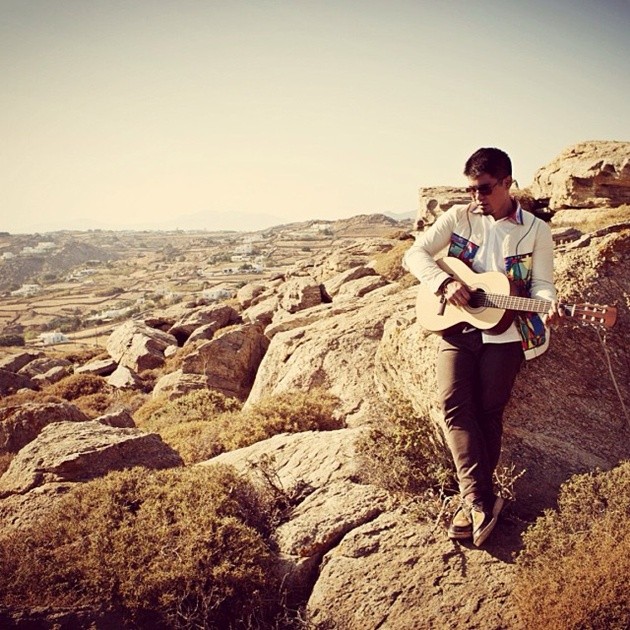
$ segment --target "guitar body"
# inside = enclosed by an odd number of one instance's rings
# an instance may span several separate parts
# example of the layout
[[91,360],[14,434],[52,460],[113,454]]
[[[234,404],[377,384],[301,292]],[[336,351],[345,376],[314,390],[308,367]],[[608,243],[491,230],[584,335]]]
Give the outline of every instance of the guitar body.
[[[426,329],[432,332],[445,333],[456,330],[466,324],[493,334],[499,334],[507,329],[513,320],[515,313],[506,309],[481,306],[477,307],[469,305],[462,307],[457,307],[443,301],[441,295],[436,295],[426,285],[421,283],[418,290],[416,305],[416,313],[418,322]],[[436,261],[440,267],[471,290],[508,296],[513,294],[511,283],[507,277],[500,272],[494,272],[476,273],[460,260],[453,257],[446,257]]]

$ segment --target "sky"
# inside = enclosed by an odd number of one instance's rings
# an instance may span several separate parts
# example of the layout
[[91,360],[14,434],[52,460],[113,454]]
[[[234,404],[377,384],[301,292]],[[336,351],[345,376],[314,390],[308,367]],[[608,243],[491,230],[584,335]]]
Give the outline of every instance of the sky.
[[419,186],[464,185],[463,164],[481,146],[499,146],[512,157],[515,178],[523,188],[531,183],[535,172],[572,144],[587,140],[630,140],[630,0],[332,0],[0,0],[0,230],[15,233],[67,228],[204,228],[258,229],[264,225],[311,219],[331,220],[373,212],[402,213],[416,211]]

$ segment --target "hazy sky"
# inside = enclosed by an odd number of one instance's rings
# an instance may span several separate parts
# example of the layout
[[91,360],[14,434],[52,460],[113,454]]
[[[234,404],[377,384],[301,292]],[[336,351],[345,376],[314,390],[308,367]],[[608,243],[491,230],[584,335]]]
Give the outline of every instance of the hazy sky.
[[331,219],[372,212],[404,212],[416,209],[418,186],[463,184],[462,163],[479,146],[500,146],[511,155],[520,186],[530,185],[534,172],[571,144],[590,139],[630,140],[630,0],[387,0],[0,0],[0,230],[29,232],[89,219],[116,228],[204,213],[212,229],[212,217],[226,212],[274,215],[284,220]]

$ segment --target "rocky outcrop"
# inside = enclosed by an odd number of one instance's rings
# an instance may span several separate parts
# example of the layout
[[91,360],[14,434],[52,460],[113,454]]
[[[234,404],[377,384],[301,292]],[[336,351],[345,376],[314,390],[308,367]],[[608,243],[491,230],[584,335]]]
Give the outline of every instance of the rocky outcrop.
[[0,498],[15,494],[24,494],[44,484],[83,481],[104,475],[110,471],[139,466],[150,468],[165,468],[182,465],[182,461],[178,454],[163,442],[157,434],[149,434],[136,429],[115,428],[96,421],[80,422],[59,422],[46,426],[36,438],[18,452],[0,481]]
[[193,391],[208,388],[208,380],[205,374],[185,373],[180,369],[164,375],[157,381],[153,389],[152,396],[157,397],[164,395],[171,399],[179,397]]
[[14,373],[18,373],[18,371],[29,363],[45,356],[42,352],[25,351],[0,359],[0,370],[5,370]]
[[141,389],[143,385],[142,381],[138,375],[132,370],[130,368],[123,365],[119,365],[112,374],[109,375],[106,380],[107,384],[118,389]]
[[65,359],[46,357],[44,356],[30,361],[18,371],[18,374],[33,378],[37,376],[46,374],[55,368],[66,368],[66,375],[72,372],[72,363]]
[[506,628],[521,630],[515,610],[507,604],[514,572],[513,558],[507,550],[519,547],[520,529],[508,523],[498,528],[484,550],[450,541],[442,534],[442,524],[419,523],[401,510],[381,514],[349,532],[324,558],[307,606],[310,621],[315,629],[336,628],[355,630],[382,628],[450,628],[460,630],[475,628]]
[[566,149],[550,163],[537,171],[530,191],[535,198],[548,200],[549,207],[553,210],[568,208],[614,207],[630,203],[630,142],[600,141],[579,143]]
[[322,303],[322,292],[321,285],[308,276],[293,277],[284,284],[280,292],[279,308],[289,313],[293,313],[313,307]]
[[260,325],[252,324],[244,324],[227,331],[221,332],[213,339],[201,344],[196,350],[185,357],[182,364],[182,373],[205,376],[207,387],[220,392],[229,397],[234,397],[244,401],[248,396],[257,374],[258,368],[266,352],[269,342]]
[[27,403],[20,405],[0,408],[0,453],[4,451],[16,452],[35,439],[43,428],[51,423],[64,422],[82,422],[88,420],[87,416],[74,405],[66,402],[58,403]]
[[294,316],[299,319],[299,325],[283,332],[275,332],[267,352],[259,368],[257,378],[247,403],[248,405],[267,395],[293,390],[307,391],[315,387],[323,387],[341,399],[341,411],[351,425],[375,418],[373,403],[378,396],[378,388],[374,378],[374,359],[383,334],[385,321],[399,310],[413,309],[415,290],[395,293],[395,288],[386,287],[369,294],[359,302],[344,302],[345,306],[326,305],[327,314],[324,318],[319,311],[307,321],[310,310],[301,311]]
[[37,389],[38,387],[31,379],[25,376],[17,374],[11,371],[3,369],[0,369],[0,396],[6,396],[14,393],[24,388],[29,389]]
[[468,205],[471,200],[470,195],[466,192],[465,188],[441,186],[439,187],[424,187],[419,189],[419,204],[417,213],[413,228],[415,230],[423,230],[434,222],[439,215],[456,205]]
[[[336,546],[345,534],[357,527],[372,520],[388,509],[391,499],[387,493],[373,486],[357,484],[358,467],[354,454],[354,445],[361,429],[343,429],[328,432],[307,432],[290,435],[284,434],[239,450],[223,454],[199,465],[228,464],[248,475],[254,482],[262,485],[263,490],[283,493],[289,506],[282,523],[275,533],[275,539],[282,557],[285,583],[290,591],[290,598],[302,601],[312,588],[324,554]],[[274,480],[275,488],[269,488],[269,478]]]
[[91,374],[104,377],[108,376],[114,372],[117,366],[116,360],[109,358],[105,359],[95,360],[76,368],[74,373],[83,374]]
[[167,331],[176,338],[180,346],[186,342],[196,329],[201,327],[205,327],[206,334],[210,339],[213,333],[222,328],[240,322],[240,316],[231,306],[223,305],[215,305],[194,310],[178,321]]
[[177,346],[177,339],[172,335],[150,327],[142,322],[131,320],[118,327],[110,336],[107,342],[107,351],[116,362],[138,373],[148,369],[159,367],[164,364],[164,350],[171,345]]

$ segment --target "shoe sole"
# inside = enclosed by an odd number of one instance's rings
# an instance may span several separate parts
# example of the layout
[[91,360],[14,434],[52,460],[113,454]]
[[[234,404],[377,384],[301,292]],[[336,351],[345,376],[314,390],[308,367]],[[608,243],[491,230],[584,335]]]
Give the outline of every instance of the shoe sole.
[[472,530],[468,531],[456,532],[448,530],[447,534],[448,538],[454,540],[469,540],[473,538]]
[[497,497],[493,506],[492,519],[484,529],[476,535],[473,534],[473,544],[478,547],[482,545],[493,530],[498,520],[498,517],[504,505],[504,499],[501,497]]

